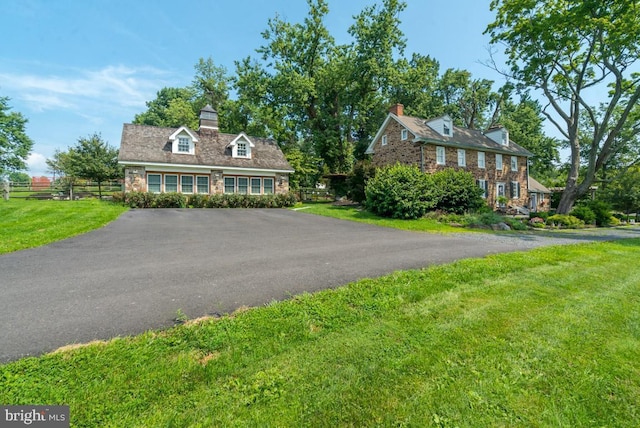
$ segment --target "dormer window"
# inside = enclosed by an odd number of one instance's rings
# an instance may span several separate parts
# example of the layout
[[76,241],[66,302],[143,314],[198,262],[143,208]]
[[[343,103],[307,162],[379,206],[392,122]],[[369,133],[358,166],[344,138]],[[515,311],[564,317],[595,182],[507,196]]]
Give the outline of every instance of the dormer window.
[[236,153],[238,157],[247,157],[247,144],[244,142],[239,142],[236,147],[237,153]]
[[186,154],[195,155],[195,145],[198,143],[197,134],[195,134],[187,128],[183,126],[179,128],[168,138],[171,143],[171,149],[172,153],[179,154]]
[[182,136],[178,138],[178,152],[185,153],[189,153],[190,149],[190,139],[187,137],[182,137]]
[[251,154],[252,148],[255,146],[245,134],[241,133],[230,143],[228,147],[231,147],[231,151],[232,157],[237,158],[246,158],[251,159]]

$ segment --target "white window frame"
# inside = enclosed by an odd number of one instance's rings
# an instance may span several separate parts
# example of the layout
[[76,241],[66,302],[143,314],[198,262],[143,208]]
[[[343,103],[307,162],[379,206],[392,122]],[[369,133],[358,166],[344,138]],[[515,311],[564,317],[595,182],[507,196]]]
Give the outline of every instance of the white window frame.
[[[174,174],[165,174],[164,179],[164,186],[165,192],[178,192],[179,184],[178,175]],[[175,188],[173,189],[167,189],[167,182],[170,177],[176,178],[175,179]]]
[[[211,193],[210,192],[210,178],[211,177],[207,176],[198,175],[197,177],[196,175],[195,189],[196,193],[207,194]],[[204,191],[200,191],[201,183],[203,181],[206,185],[206,190]]]
[[[503,182],[497,182],[496,185],[496,205],[500,205],[499,201],[498,203],[498,198],[500,198],[502,196],[506,197],[506,184]],[[502,194],[500,194],[500,190],[502,187]]]
[[[241,194],[249,194],[249,177],[237,177],[236,182],[236,193]],[[241,189],[241,186],[242,187],[246,188],[245,189],[244,193]],[[245,183],[246,184],[241,184],[241,181]]]
[[519,171],[518,170],[518,166],[517,157],[515,156],[511,156],[511,170],[515,172]]
[[238,142],[236,146],[236,157],[240,157],[245,158],[247,157],[247,143],[245,142]]
[[486,167],[486,161],[485,152],[479,152],[477,153],[478,159],[478,168],[483,169],[487,168]]
[[386,146],[388,143],[387,135],[383,135],[381,138],[381,144],[382,146]]
[[443,135],[448,136],[450,136],[450,128],[448,123],[446,122],[444,122],[443,125]]
[[[249,188],[250,194],[255,195],[260,195],[262,192],[262,181],[260,177],[251,177],[250,180],[249,184]],[[257,185],[258,191],[254,193],[254,182],[256,182],[257,180]]]
[[190,153],[191,151],[191,140],[189,137],[183,136],[179,136],[178,139],[178,146],[177,144],[178,153]]
[[495,155],[496,163],[496,170],[498,170],[502,171],[503,169],[503,161],[502,154],[497,154]]
[[458,166],[462,167],[466,167],[466,151],[463,149],[457,149],[458,162]]
[[[180,192],[183,193],[190,194],[194,193],[194,176],[192,175],[181,175],[180,178]],[[190,178],[191,180],[191,191],[186,191],[185,188],[189,186],[186,182],[185,184],[185,179],[187,179]]]
[[[225,176],[223,181],[224,185],[224,188],[223,193],[228,194],[236,193],[236,177],[230,176],[232,177]],[[232,191],[227,191],[227,186],[228,188],[227,181],[230,180],[232,184],[231,183],[231,187]]]
[[[270,177],[266,177],[264,178],[263,179],[263,194],[273,194],[274,192],[274,179]],[[267,184],[270,183],[270,185]]]
[[445,165],[446,163],[446,151],[444,146],[436,146],[436,164],[439,165]]
[[[148,174],[147,175],[147,191],[151,193],[161,193],[162,191],[162,174],[152,173]],[[150,186],[150,177],[158,177],[159,181],[157,184],[157,192],[156,190],[152,190]],[[153,186],[156,186],[155,182]]]
[[401,140],[407,140],[408,138],[408,130],[406,129],[402,129],[401,132]]

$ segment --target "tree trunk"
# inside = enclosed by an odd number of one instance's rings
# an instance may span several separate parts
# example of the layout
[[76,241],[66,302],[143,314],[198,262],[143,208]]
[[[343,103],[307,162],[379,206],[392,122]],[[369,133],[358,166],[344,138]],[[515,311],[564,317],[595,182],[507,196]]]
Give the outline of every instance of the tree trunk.
[[101,188],[101,181],[98,181],[98,185],[99,199],[100,200],[102,199]]

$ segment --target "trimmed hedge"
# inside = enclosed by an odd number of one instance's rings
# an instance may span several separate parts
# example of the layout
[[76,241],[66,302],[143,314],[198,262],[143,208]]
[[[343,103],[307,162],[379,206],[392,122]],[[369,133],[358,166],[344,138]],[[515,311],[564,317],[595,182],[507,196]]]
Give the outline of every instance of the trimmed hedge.
[[461,214],[471,211],[475,211],[487,205],[482,196],[484,191],[478,186],[472,173],[448,168],[432,174],[433,185],[437,196],[437,202],[436,209],[451,213]]
[[297,201],[295,194],[291,193],[283,194],[259,195],[221,194],[206,195],[200,194],[187,195],[179,193],[167,193],[130,192],[126,193],[118,193],[113,195],[113,201],[134,208],[281,208],[294,206]]

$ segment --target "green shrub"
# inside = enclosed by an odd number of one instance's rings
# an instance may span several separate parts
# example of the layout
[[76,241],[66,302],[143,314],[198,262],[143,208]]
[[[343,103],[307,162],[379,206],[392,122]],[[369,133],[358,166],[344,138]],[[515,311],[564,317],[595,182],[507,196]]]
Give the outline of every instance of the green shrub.
[[187,207],[196,208],[278,208],[291,207],[297,202],[296,195],[292,193],[264,195],[218,194],[209,195],[203,194],[199,194],[187,195],[173,192],[156,194],[147,192],[129,192],[124,194],[123,199],[119,202],[123,202],[131,208],[183,208]]
[[483,192],[476,183],[474,176],[469,172],[448,168],[432,174],[433,185],[437,196],[437,200],[436,209],[459,214],[475,210],[486,204],[482,197]]
[[541,211],[537,212],[530,212],[529,216],[531,218],[529,219],[537,218],[542,218],[545,222],[550,215],[552,215],[548,212],[544,211]]
[[597,226],[605,227],[611,225],[612,221],[611,206],[605,202],[596,200],[591,200],[584,204],[586,206],[595,214],[595,221]]
[[545,219],[541,217],[531,217],[528,223],[531,227],[538,228],[544,228],[545,226]]
[[549,216],[546,222],[547,226],[552,226],[568,228],[579,228],[584,226],[584,222],[581,220],[571,215],[555,214],[556,215]]
[[464,223],[468,226],[488,226],[504,222],[504,217],[497,213],[492,211],[476,214],[472,214],[465,216],[465,221]]
[[596,219],[596,215],[589,207],[582,205],[574,207],[570,214],[575,217],[579,218],[581,220],[586,224],[590,225],[595,223]]
[[366,200],[365,187],[368,180],[375,176],[375,172],[376,170],[369,160],[362,160],[355,163],[352,174],[347,179],[347,195],[352,201],[360,203]]
[[424,216],[427,212],[435,207],[437,200],[433,190],[432,177],[423,173],[417,167],[395,164],[378,170],[373,178],[369,180],[365,188],[366,201],[365,206],[369,211],[379,216],[403,219],[416,219]]
[[152,203],[151,208],[185,208],[187,201],[187,197],[183,194],[175,192],[170,192],[168,193],[161,193],[156,195]]

